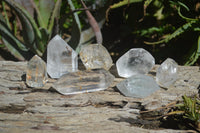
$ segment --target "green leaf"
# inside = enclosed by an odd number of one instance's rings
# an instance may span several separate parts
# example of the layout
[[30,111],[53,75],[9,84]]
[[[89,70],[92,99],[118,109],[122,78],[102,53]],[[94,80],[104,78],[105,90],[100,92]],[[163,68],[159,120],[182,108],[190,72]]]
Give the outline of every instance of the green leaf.
[[194,27],[198,26],[200,21],[200,20],[196,21],[190,21],[187,23],[183,25],[176,30],[171,34],[166,37],[165,39],[155,42],[145,42],[146,44],[151,45],[159,44],[163,43],[167,43],[173,39],[181,35],[185,32],[189,30],[194,29]]
[[42,37],[37,25],[34,19],[22,6],[18,4],[13,1],[8,0],[4,0],[8,6],[9,5],[13,10],[15,10],[17,14],[20,18],[20,20],[22,23],[23,28],[24,32],[24,38],[25,44],[29,46],[33,52],[39,55],[40,56],[41,56],[41,52],[39,52],[43,50],[39,49],[39,51],[37,45],[43,45],[41,44],[34,44],[39,42],[38,39],[39,41]]
[[110,10],[113,9],[121,7],[125,5],[128,5],[132,3],[142,2],[144,0],[125,0],[121,1],[112,5],[107,9],[106,14],[106,19],[108,22],[108,15]]
[[[24,44],[17,39],[12,33],[9,28],[5,23],[2,22],[4,21],[0,21],[0,33],[2,37],[2,39],[4,43],[4,44],[11,53],[13,55],[20,60],[24,60],[24,57],[22,49],[26,51],[28,50],[26,49],[18,47],[24,45]],[[2,20],[2,18],[0,17],[1,19],[0,20]],[[1,13],[0,15],[1,16]]]
[[39,0],[38,7],[38,9],[36,9],[38,16],[38,20],[40,24],[40,25],[42,28],[46,28],[47,30],[49,22],[52,12],[54,8],[55,4],[54,0]]
[[133,3],[141,2],[144,0],[124,0],[122,1],[121,1],[117,3],[110,6],[110,10],[111,9],[119,8],[119,7]]
[[[69,42],[68,42],[73,49],[76,49],[77,52],[79,52],[81,46],[80,42],[81,36],[81,25],[77,12],[74,12],[73,15],[73,21],[74,19],[73,23],[73,27],[72,29],[71,38]],[[70,6],[70,8],[72,11],[76,9],[75,8],[72,1],[70,0],[68,0],[68,2]]]
[[9,20],[5,7],[5,2],[2,1],[2,6],[5,17],[6,23],[9,28],[10,29],[11,29],[10,22],[9,24]]
[[[49,40],[49,34],[47,30],[48,29],[42,28],[41,27],[40,31],[42,35],[42,40],[41,41],[43,45],[42,44],[43,48],[41,48],[45,50],[47,44]],[[43,52],[44,52],[45,51],[43,51]]]
[[23,51],[28,51],[28,50],[24,44],[16,38],[10,30],[8,26],[6,25],[2,15],[0,13],[0,32],[1,30],[0,34],[1,34],[3,38],[8,38],[14,41],[15,43],[18,47],[20,49]]
[[180,6],[184,7],[188,12],[190,10],[187,5],[186,5],[183,3],[179,1],[177,2]]
[[188,56],[186,58],[187,60],[185,64],[183,65],[193,65],[198,59],[200,55],[200,35],[198,38],[197,45],[193,45],[193,47],[190,51]]
[[185,17],[184,15],[182,15],[181,11],[181,7],[178,7],[178,13],[180,17],[186,20],[193,21],[199,20],[197,19]]
[[60,16],[60,11],[62,0],[57,0],[52,13],[49,23],[48,27],[48,31],[50,35],[51,38],[52,31],[54,24],[55,19],[58,19]]
[[8,42],[10,41],[6,41],[9,39],[6,39],[2,38],[2,40],[4,44],[10,52],[14,57],[20,60],[25,60],[24,56],[19,52],[20,51],[16,49],[18,48],[13,47],[13,43],[11,40],[12,44],[12,45]]

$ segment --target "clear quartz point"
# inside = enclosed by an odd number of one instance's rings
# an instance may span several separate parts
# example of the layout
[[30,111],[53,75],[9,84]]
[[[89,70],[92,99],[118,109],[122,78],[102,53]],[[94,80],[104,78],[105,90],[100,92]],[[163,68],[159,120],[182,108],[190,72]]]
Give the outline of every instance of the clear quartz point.
[[178,65],[173,59],[169,58],[167,58],[158,68],[156,74],[156,80],[159,85],[163,87],[167,87],[166,88],[173,84],[176,81],[178,77]]
[[48,43],[47,52],[47,71],[51,78],[59,78],[63,75],[69,72],[73,72],[77,71],[78,67],[78,61],[77,54],[62,38],[58,35],[57,35]]
[[120,92],[124,95],[128,97],[140,98],[144,98],[150,95],[156,91],[160,89],[159,86],[158,86],[153,78],[149,76],[140,74],[135,74],[137,75],[134,75],[124,80],[117,84],[117,87]]
[[26,79],[26,83],[28,86],[37,88],[39,87],[43,87],[47,80],[47,77],[46,64],[39,56],[35,55],[35,56],[31,58],[32,59],[28,62],[27,66]]
[[113,64],[112,58],[111,57],[107,50],[103,45],[99,44],[89,44],[91,45],[86,45],[81,47],[80,56],[81,59],[83,63],[87,70],[88,69],[95,69],[102,68],[106,70],[109,70]]
[[116,63],[117,69],[119,76],[127,78],[130,77],[135,74],[145,74],[149,72],[155,64],[155,60],[154,58],[149,52],[142,48],[135,48],[131,49],[119,58]]
[[62,76],[59,80],[54,83],[52,87],[60,93],[64,95],[78,94],[81,93],[98,91],[103,90],[109,87],[112,83],[114,81],[114,77],[110,72],[103,69],[94,69],[96,70],[92,70],[78,71],[73,73],[69,73]]

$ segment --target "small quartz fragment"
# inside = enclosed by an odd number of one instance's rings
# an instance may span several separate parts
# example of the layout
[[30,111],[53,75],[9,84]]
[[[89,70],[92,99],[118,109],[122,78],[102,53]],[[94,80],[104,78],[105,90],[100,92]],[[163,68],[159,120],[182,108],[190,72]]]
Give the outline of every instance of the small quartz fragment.
[[107,71],[103,69],[94,69],[96,70],[92,70],[78,71],[73,73],[69,73],[64,75],[57,81],[53,84],[53,88],[63,95],[68,95],[81,93],[97,91],[106,89],[107,88],[111,85],[114,80],[114,76]]
[[28,86],[37,88],[39,87],[43,87],[47,80],[47,77],[46,64],[39,56],[35,55],[36,56],[32,57],[30,61],[28,62],[26,76],[26,83]]
[[155,64],[155,60],[154,58],[149,52],[142,48],[135,48],[131,49],[119,58],[116,63],[117,69],[119,76],[127,78],[130,77],[135,74],[145,74],[149,72]]
[[177,79],[178,77],[178,65],[173,59],[169,58],[167,58],[158,68],[156,74],[156,80],[159,85],[166,88],[173,84]]
[[102,68],[106,70],[109,70],[111,67],[113,63],[112,59],[106,48],[103,45],[99,44],[92,44],[88,45],[82,46],[80,53],[80,57],[83,63],[87,70],[88,69],[95,69]]
[[156,91],[160,89],[159,86],[158,86],[153,78],[149,76],[140,74],[135,74],[137,75],[134,75],[128,78],[117,84],[117,87],[122,94],[128,97],[140,98],[144,98],[150,95]]
[[69,72],[73,72],[77,71],[78,67],[78,61],[77,54],[62,38],[58,35],[57,35],[48,43],[47,52],[47,71],[51,78],[59,78],[64,74],[68,73]]

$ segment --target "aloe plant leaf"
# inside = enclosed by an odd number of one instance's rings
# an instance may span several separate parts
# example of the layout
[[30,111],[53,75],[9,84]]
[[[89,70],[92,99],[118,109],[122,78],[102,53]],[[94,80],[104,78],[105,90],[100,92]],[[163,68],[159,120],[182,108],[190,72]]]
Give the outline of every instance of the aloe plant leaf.
[[5,21],[7,25],[9,28],[10,29],[11,29],[10,22],[9,24],[9,20],[5,7],[5,2],[2,1],[2,6],[5,18]]
[[6,26],[4,19],[3,21],[3,17],[4,16],[0,15],[0,29],[1,33],[0,33],[4,39],[5,38],[6,38],[7,35],[9,38],[12,38],[12,41],[13,39],[18,47],[19,48],[23,51],[28,51],[28,50],[25,45],[14,36],[7,25]]
[[[75,11],[73,14],[73,21],[74,19],[72,29],[71,38],[68,43],[69,43],[72,48],[77,50],[75,51],[78,52],[79,52],[81,46],[80,42],[81,36],[81,24],[77,13]],[[72,11],[76,9],[75,8],[71,0],[68,0],[68,2],[70,6],[70,8]]]
[[38,51],[37,49],[37,45],[35,44],[35,40],[37,40],[37,38],[41,38],[41,35],[37,26],[34,20],[30,14],[21,6],[13,1],[8,0],[4,0],[6,3],[8,5],[15,11],[20,19],[21,22],[23,27],[23,37],[25,42],[25,46],[26,45],[31,48],[31,50],[35,53],[39,55],[40,53],[36,52]]
[[15,2],[24,7],[29,13],[33,18],[34,16],[34,8],[33,1],[31,0],[12,0]]
[[[2,37],[2,39],[4,43],[4,44],[11,53],[13,55],[20,60],[24,60],[24,56],[23,53],[24,53],[21,48],[18,47],[20,43],[20,46],[24,44],[18,40],[11,32],[5,23],[2,22],[4,21],[0,21],[0,33]],[[27,49],[22,49],[25,50],[27,51]]]
[[[43,28],[41,28],[40,31],[42,35],[42,40],[41,41],[43,45],[42,44],[43,48],[41,49],[45,50],[47,44],[49,39],[49,34],[47,29]],[[44,52],[43,50],[42,53]]]
[[14,47],[13,46],[13,42],[12,45],[6,40],[8,39],[2,38],[2,40],[4,44],[13,56],[19,60],[23,60],[21,61],[25,60],[24,56]]
[[[33,29],[30,23],[20,10],[17,7],[16,9],[14,4],[11,4],[13,3],[9,0],[8,1],[9,3],[11,8],[15,10],[18,16],[22,26],[23,27],[22,34],[25,44],[32,49],[36,49],[36,45],[34,43],[35,37]],[[20,5],[21,5],[21,9],[23,6],[26,10],[26,12],[27,10],[32,17],[33,17],[33,13],[34,11],[33,6],[31,0],[13,0]]]
[[52,31],[54,24],[55,19],[58,19],[60,15],[60,11],[62,0],[57,0],[53,9],[53,11],[51,15],[48,27],[48,31],[50,35],[51,38]]
[[48,27],[49,21],[54,8],[55,4],[54,0],[39,0],[38,5],[39,6],[35,6],[37,12],[38,18],[38,22],[39,22],[41,27],[47,29]]
[[34,52],[40,56],[42,56],[42,52],[43,52],[45,48],[44,49],[44,44],[42,44],[42,35],[33,17],[20,5],[12,1],[8,0],[4,0],[7,4],[13,8],[16,12],[20,12],[18,13],[24,15],[26,19],[27,19],[31,26],[33,30],[35,36],[34,40],[35,38],[35,43],[37,43],[32,46],[34,46],[32,50],[34,50]]
[[18,4],[13,1],[9,0],[4,0],[10,7],[16,11],[18,15],[23,14],[27,19],[30,23],[33,28],[33,29],[35,32],[37,36],[41,38],[41,33],[40,35],[39,29],[34,19],[22,6]]

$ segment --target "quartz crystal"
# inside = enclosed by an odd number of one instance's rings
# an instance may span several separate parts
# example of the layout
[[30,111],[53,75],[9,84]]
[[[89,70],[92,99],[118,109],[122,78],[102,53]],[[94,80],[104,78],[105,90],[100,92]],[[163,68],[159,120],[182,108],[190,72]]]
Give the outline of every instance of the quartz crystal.
[[178,65],[173,59],[169,58],[165,60],[158,68],[156,74],[156,80],[157,82],[160,86],[168,88],[166,87],[168,87],[176,81],[178,77],[177,70],[178,72]]
[[142,98],[144,98],[150,95],[156,91],[160,89],[159,86],[158,86],[153,78],[149,76],[140,74],[135,74],[137,75],[134,75],[128,78],[117,84],[117,87],[122,94],[129,97]]
[[77,71],[78,67],[78,61],[77,54],[62,38],[58,35],[56,35],[49,43],[47,49],[47,71],[51,78],[59,78],[64,74],[68,73],[69,72],[73,72]]
[[135,74],[145,74],[149,72],[155,64],[155,60],[153,56],[147,51],[142,48],[135,48],[131,49],[119,58],[116,63],[117,69],[119,76],[127,78],[130,77]]
[[35,55],[28,63],[27,67],[26,78],[26,83],[28,86],[37,88],[39,87],[43,87],[47,80],[47,77],[46,64],[39,56]]
[[87,69],[91,69],[104,68],[105,70],[109,70],[112,65],[113,62],[111,57],[107,50],[103,45],[99,44],[92,44],[88,45],[82,46],[80,53],[80,57],[83,63],[86,68]]
[[57,81],[53,84],[53,88],[56,90],[60,93],[65,95],[76,94],[80,93],[97,91],[106,89],[107,88],[110,86],[114,79],[114,76],[107,71],[103,69],[94,69],[96,70],[92,70],[78,71],[73,73],[69,73],[64,75]]

